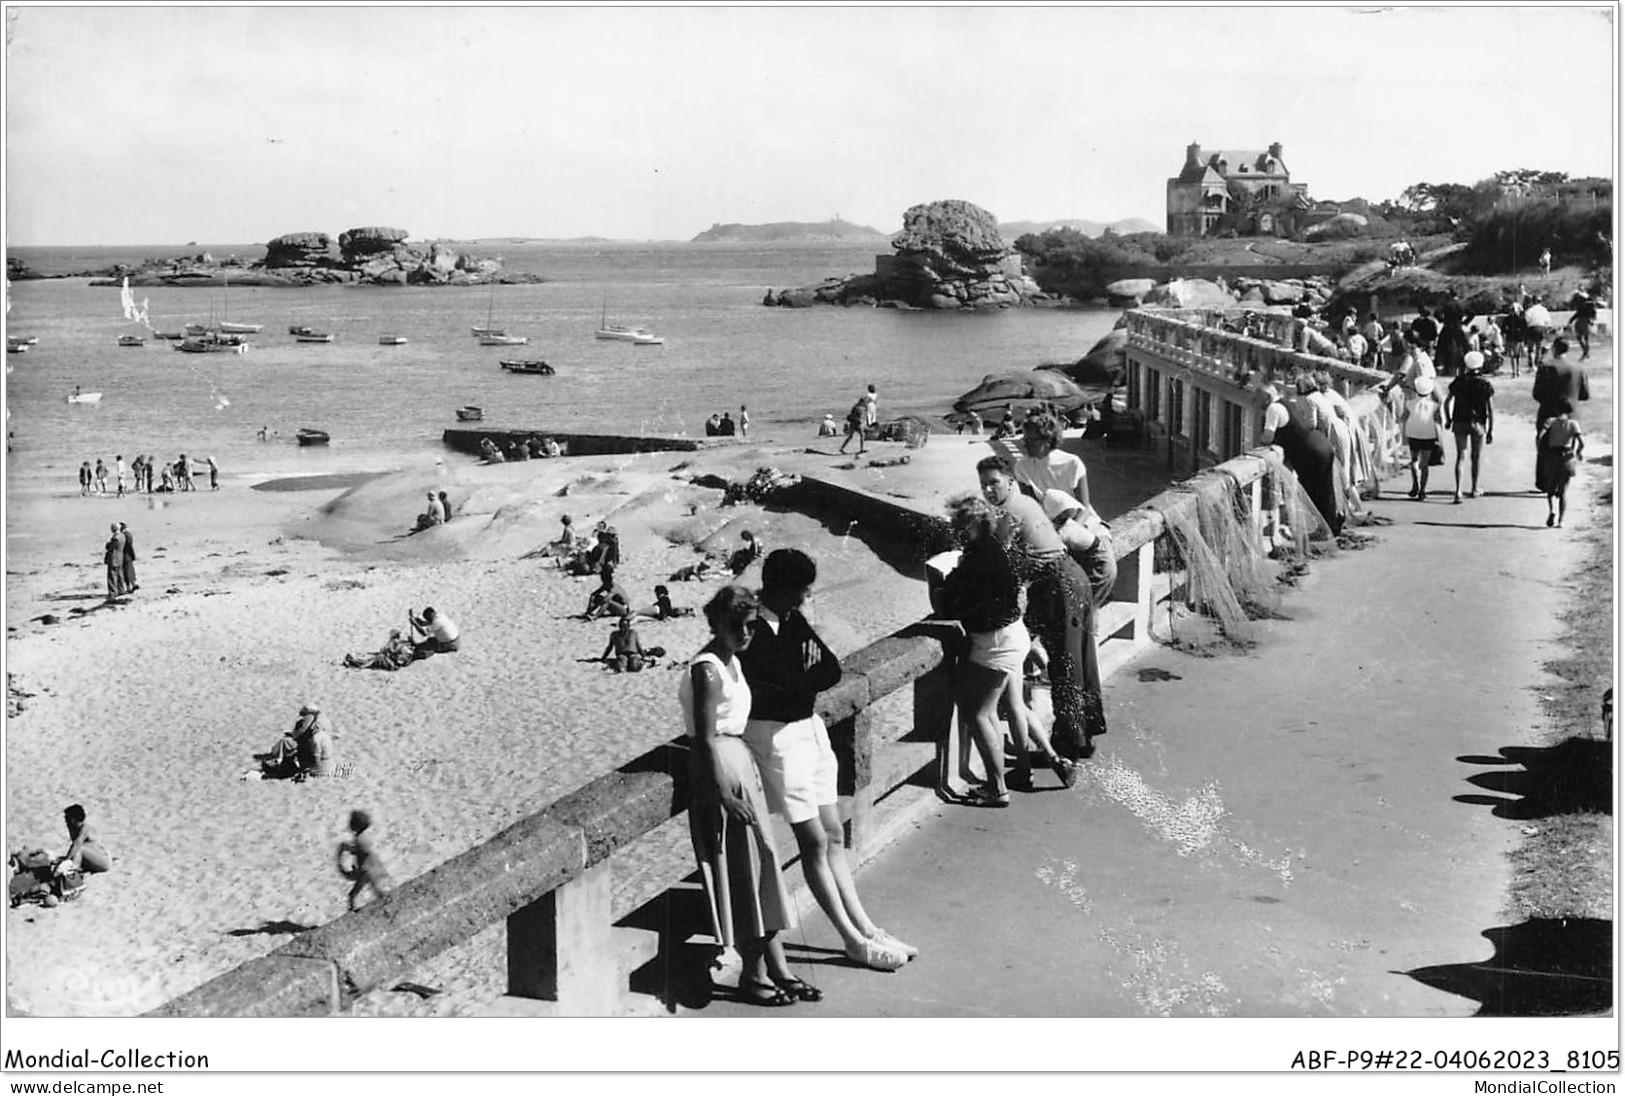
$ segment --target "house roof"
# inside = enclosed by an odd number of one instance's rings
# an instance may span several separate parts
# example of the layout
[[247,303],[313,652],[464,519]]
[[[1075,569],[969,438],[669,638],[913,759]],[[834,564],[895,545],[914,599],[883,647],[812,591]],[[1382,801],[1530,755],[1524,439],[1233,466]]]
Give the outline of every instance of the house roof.
[[1205,153],[1205,162],[1210,166],[1215,165],[1221,160],[1225,161],[1227,166],[1226,175],[1233,176],[1244,173],[1240,170],[1244,164],[1248,170],[1243,174],[1251,175],[1286,176],[1290,173],[1284,163],[1278,159],[1273,160],[1273,171],[1269,166],[1272,159],[1267,151],[1223,149]]

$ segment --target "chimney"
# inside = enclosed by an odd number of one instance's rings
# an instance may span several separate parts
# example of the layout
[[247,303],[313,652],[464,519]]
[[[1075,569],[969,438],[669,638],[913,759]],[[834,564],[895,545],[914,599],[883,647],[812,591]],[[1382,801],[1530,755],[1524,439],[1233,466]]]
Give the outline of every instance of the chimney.
[[1271,144],[1268,149],[1269,156],[1278,161],[1282,160],[1282,145],[1278,142]]
[[1193,142],[1187,146],[1187,154],[1185,164],[1185,172],[1197,172],[1201,171],[1202,150],[1200,144]]

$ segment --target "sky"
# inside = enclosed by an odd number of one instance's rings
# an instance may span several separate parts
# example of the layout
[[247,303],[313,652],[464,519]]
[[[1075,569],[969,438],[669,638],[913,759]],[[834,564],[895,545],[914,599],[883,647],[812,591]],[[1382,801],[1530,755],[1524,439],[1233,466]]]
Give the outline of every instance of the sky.
[[117,7],[5,4],[5,236],[10,245],[262,242],[288,232],[391,225],[418,239],[495,237],[688,239],[715,223],[846,220],[894,233],[908,206],[949,197],[975,202],[1003,221],[1140,218],[1163,225],[1166,180],[1181,169],[1185,147],[1261,149],[1280,141],[1287,166],[1314,198],[1393,198],[1415,181],[1468,183],[1516,166],[1613,177],[1617,134],[1614,6],[1252,7],[925,6],[853,7],[496,6]]

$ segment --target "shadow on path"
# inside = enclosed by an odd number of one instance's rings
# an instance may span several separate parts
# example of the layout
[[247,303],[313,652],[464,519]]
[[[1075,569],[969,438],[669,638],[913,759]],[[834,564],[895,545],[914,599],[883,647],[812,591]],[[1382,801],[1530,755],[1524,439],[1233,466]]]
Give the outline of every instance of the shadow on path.
[[1478,1016],[1566,1016],[1605,1012],[1611,1007],[1613,986],[1610,959],[1613,937],[1611,920],[1576,918],[1551,920],[1533,919],[1514,926],[1490,928],[1481,934],[1495,946],[1495,954],[1487,961],[1426,967],[1400,972],[1426,985],[1480,1002]]
[[1492,806],[1495,817],[1526,820],[1584,812],[1613,813],[1611,745],[1605,740],[1574,736],[1550,747],[1501,747],[1498,756],[1463,756],[1456,759],[1467,764],[1507,766],[1515,765],[1521,768],[1478,773],[1467,778],[1469,783],[1500,795],[1459,795],[1453,798],[1462,803]]
[[256,935],[276,936],[281,935],[296,935],[316,927],[288,920],[265,921],[258,928],[246,928],[230,930],[226,934],[235,937],[244,937]]

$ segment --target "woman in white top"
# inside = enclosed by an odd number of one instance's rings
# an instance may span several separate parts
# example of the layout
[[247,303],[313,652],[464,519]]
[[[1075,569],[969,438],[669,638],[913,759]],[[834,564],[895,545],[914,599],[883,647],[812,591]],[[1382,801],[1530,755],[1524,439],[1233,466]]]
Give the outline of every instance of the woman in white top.
[[1435,393],[1435,382],[1431,376],[1419,376],[1411,384],[1412,396],[1407,402],[1404,424],[1404,434],[1410,450],[1409,469],[1413,485],[1408,497],[1425,501],[1432,452],[1437,447],[1442,448],[1443,424],[1442,406]]
[[724,586],[704,608],[713,638],[691,661],[678,689],[684,729],[692,741],[690,751],[691,801],[689,812],[690,832],[719,946],[735,948],[744,962],[736,994],[740,1001],[769,1008],[820,999],[818,989],[792,975],[776,933],[795,924],[768,818],[769,810],[758,769],[743,736],[751,707],[751,691],[736,655],[749,644],[758,606],[755,595],[741,586]]
[[1040,501],[1048,490],[1057,489],[1066,492],[1092,511],[1086,469],[1082,460],[1060,448],[1064,435],[1060,421],[1048,415],[1028,416],[1022,427],[1022,442],[1025,455],[1014,462],[1014,476],[1024,493]]

